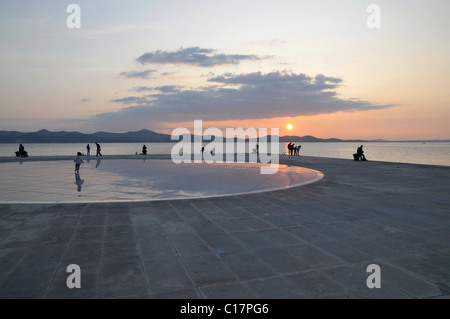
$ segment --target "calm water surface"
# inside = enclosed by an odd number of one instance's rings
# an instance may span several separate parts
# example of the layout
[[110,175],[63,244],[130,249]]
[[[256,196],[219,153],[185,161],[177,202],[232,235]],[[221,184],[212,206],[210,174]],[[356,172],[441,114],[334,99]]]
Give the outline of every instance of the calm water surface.
[[[450,143],[444,142],[364,142],[364,151],[368,160],[409,163],[440,165],[450,166]],[[353,159],[352,155],[360,144],[352,142],[336,142],[330,143],[322,142],[318,143],[310,142],[294,143],[301,146],[300,155],[311,156],[349,159]],[[30,156],[54,156],[75,155],[78,151],[86,154],[86,144],[75,143],[71,144],[43,143],[24,144],[26,150]],[[144,143],[100,143],[102,148],[102,155],[130,155],[141,152]],[[148,148],[148,154],[170,154],[171,150],[175,143],[145,143]],[[18,149],[18,144],[0,144],[0,157],[14,157],[15,153]],[[278,152],[282,154],[288,151],[286,147],[287,143],[280,143]],[[90,143],[91,149],[91,156],[95,154],[95,143]],[[250,151],[255,147],[250,143]],[[208,144],[205,143],[206,150],[208,151]]]

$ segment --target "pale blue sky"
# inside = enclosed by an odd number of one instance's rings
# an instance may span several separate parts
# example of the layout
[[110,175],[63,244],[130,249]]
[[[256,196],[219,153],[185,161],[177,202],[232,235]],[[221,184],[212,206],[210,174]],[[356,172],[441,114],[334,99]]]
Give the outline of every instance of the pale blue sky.
[[[228,1],[72,1],[10,1],[0,0],[0,130],[32,131],[43,128],[53,130],[106,131],[125,131],[145,128],[157,131],[168,132],[182,123],[192,122],[199,113],[212,124],[241,126],[250,125],[283,126],[286,121],[292,121],[296,129],[294,133],[346,138],[450,138],[449,122],[450,118],[448,85],[450,81],[449,1],[325,1],[264,1],[250,0]],[[200,58],[224,61],[239,56],[257,58],[241,58],[233,63],[202,66],[177,60],[172,64],[152,61],[142,64],[136,59],[147,53],[179,58],[190,48],[196,48]],[[68,29],[66,8],[71,2],[81,6],[81,29]],[[381,7],[381,29],[368,29],[366,7],[373,2]],[[253,82],[241,82],[233,86],[228,83],[207,81],[225,74],[232,82],[241,74],[251,75]],[[341,81],[325,89],[316,85],[318,74]],[[136,92],[135,87],[157,88],[162,86],[175,86],[179,90],[168,93],[155,90]],[[303,95],[298,92],[315,84],[315,92]],[[361,124],[352,131],[348,125],[356,121]],[[123,103],[126,97],[141,103]],[[285,82],[290,78],[301,82]],[[302,73],[308,80],[301,80]]]

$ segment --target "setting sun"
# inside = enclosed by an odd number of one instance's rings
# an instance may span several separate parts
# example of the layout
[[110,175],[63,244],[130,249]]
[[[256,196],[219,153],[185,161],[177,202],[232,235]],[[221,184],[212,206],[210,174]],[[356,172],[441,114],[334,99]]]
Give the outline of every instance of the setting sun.
[[293,125],[291,124],[289,124],[285,127],[289,130],[292,130],[293,129]]

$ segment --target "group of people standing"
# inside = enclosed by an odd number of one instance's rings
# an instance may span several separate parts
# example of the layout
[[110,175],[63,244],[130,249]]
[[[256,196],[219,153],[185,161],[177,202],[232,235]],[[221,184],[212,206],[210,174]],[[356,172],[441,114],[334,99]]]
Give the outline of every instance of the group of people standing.
[[[99,145],[96,141],[95,145],[96,143],[96,157],[100,156],[100,157],[102,156],[101,152],[101,148],[100,143]],[[86,148],[87,152],[87,156],[90,156],[90,149],[91,149],[89,144],[87,144]]]
[[[85,162],[83,161],[82,157],[82,153],[81,152],[77,152],[77,156],[74,161],[75,163],[75,172],[79,174],[79,169],[81,164]],[[96,157],[100,156],[101,157],[102,157],[101,150],[101,146],[96,141]],[[87,151],[86,156],[90,156],[90,150],[91,148],[89,144],[86,145],[86,149]]]
[[299,152],[301,147],[301,145],[295,146],[295,143],[290,142],[287,146],[288,150],[288,155],[293,156],[299,156]]

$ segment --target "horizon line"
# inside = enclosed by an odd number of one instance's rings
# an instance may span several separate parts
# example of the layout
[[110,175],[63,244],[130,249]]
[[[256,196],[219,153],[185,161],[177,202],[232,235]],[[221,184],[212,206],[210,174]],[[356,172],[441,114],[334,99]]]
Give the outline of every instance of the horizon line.
[[[296,138],[300,138],[311,137],[316,139],[327,140],[340,140],[343,142],[349,141],[374,142],[445,142],[450,141],[450,138],[442,138],[420,139],[415,138],[411,139],[390,139],[374,138],[370,139],[352,138],[347,138],[327,137],[329,138],[318,137],[311,135],[307,134],[302,136],[294,135],[283,135],[285,136],[277,135],[281,138],[291,137]],[[142,129],[130,131],[122,132],[115,132],[99,131],[92,133],[85,133],[78,131],[66,131],[62,130],[58,131],[51,131],[47,129],[38,129],[40,130],[26,132],[20,131],[16,131],[0,130],[0,132],[17,133],[28,134],[37,133],[41,131],[46,131],[52,133],[60,133],[64,132],[69,133],[77,133],[87,135],[94,135],[100,133],[116,134],[120,134],[133,133],[143,131],[151,132],[164,135],[171,135],[171,134],[154,131],[147,129]],[[261,138],[261,137],[249,137],[245,139],[250,139]],[[271,134],[269,134],[264,136],[275,136]]]

